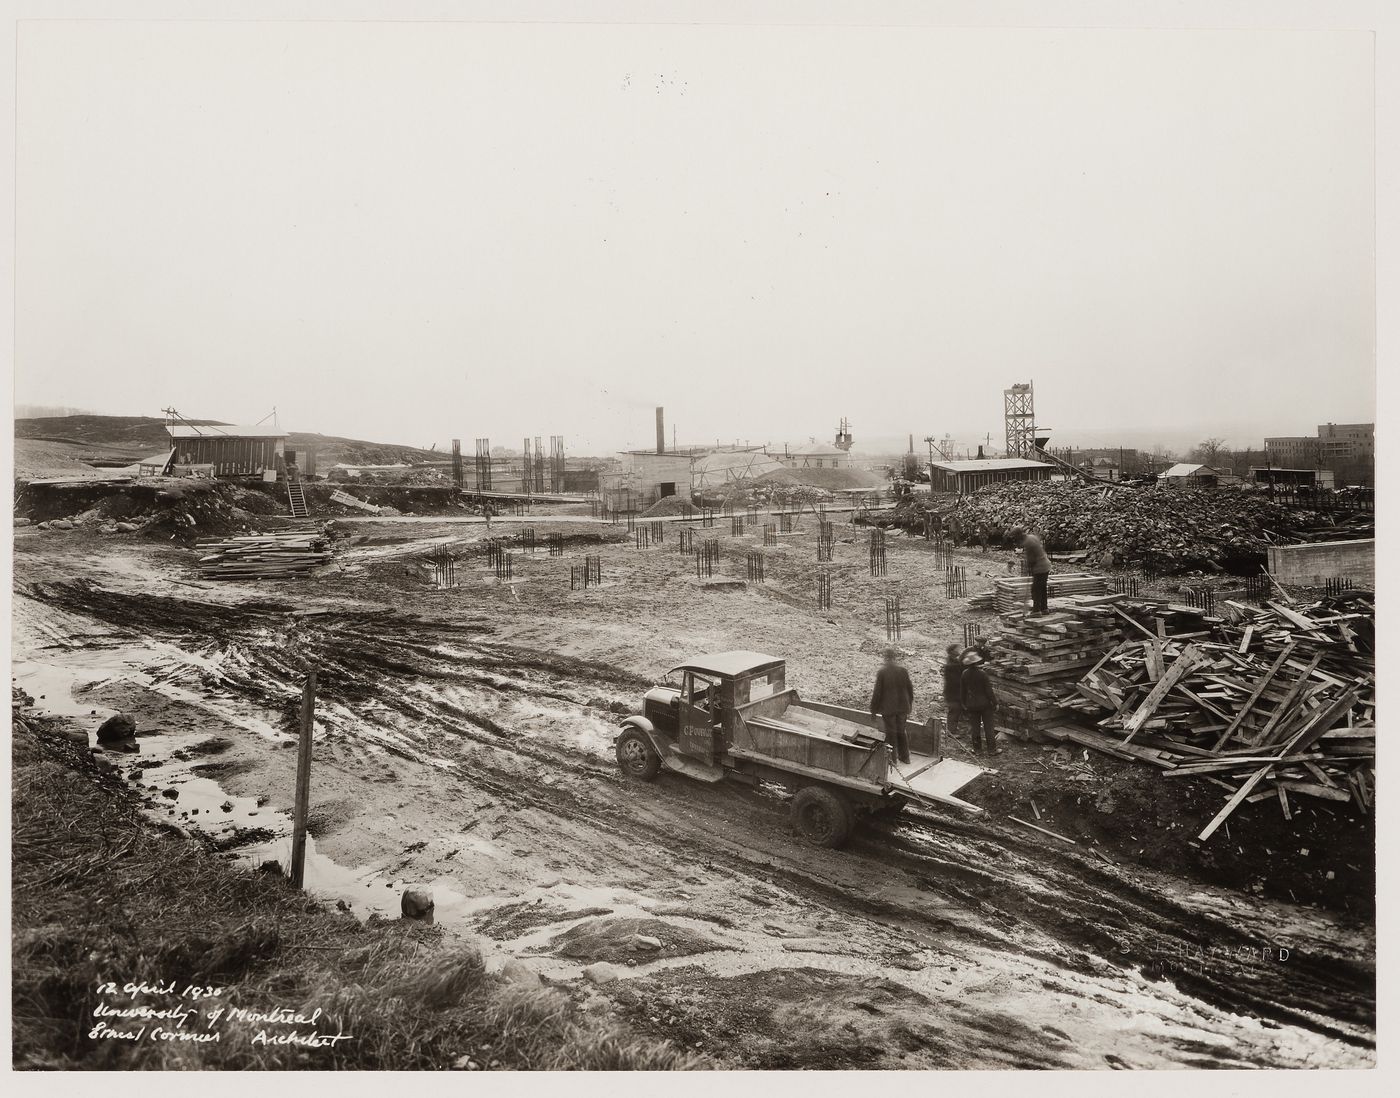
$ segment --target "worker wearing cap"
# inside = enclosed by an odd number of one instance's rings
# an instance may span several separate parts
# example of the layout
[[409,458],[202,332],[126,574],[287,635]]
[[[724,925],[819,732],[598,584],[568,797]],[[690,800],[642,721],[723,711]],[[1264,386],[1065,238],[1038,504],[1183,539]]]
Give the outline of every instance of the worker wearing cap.
[[958,644],[949,644],[946,650],[946,659],[942,668],[943,680],[943,697],[947,713],[948,730],[951,732],[960,727],[963,718],[961,680],[964,668],[962,662],[963,650]]
[[991,681],[982,666],[984,657],[977,651],[972,649],[964,655],[962,661],[964,665],[960,682],[962,711],[967,715],[972,732],[974,752],[983,754],[985,741],[986,752],[994,756],[1002,753],[996,745],[996,734],[993,719],[998,702]]
[[880,716],[886,734],[887,742],[901,764],[911,762],[909,743],[905,723],[911,711],[914,692],[908,672],[900,663],[898,650],[888,646],[884,651],[884,662],[877,673],[870,705],[870,714]]
[[1015,528],[1010,533],[1011,540],[1022,550],[1032,581],[1032,616],[1039,616],[1048,612],[1048,578],[1051,571],[1050,561],[1040,538],[1020,528]]

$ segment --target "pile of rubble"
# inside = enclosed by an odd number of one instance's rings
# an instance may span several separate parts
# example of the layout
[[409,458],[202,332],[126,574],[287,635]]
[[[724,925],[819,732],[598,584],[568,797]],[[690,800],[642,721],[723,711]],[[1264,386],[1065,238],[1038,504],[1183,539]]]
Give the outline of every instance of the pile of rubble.
[[946,501],[912,501],[905,504],[906,522],[922,522],[922,510],[933,509],[943,513],[943,529],[957,541],[968,541],[982,531],[993,544],[1004,540],[1008,530],[1019,525],[1039,532],[1050,551],[1088,551],[1092,560],[1104,569],[1136,564],[1167,575],[1198,569],[1216,570],[1232,562],[1258,558],[1271,545],[1295,541],[1306,524],[1299,515],[1255,492],[1231,489],[1209,491],[1162,488],[1112,488],[1060,482],[1006,482]]

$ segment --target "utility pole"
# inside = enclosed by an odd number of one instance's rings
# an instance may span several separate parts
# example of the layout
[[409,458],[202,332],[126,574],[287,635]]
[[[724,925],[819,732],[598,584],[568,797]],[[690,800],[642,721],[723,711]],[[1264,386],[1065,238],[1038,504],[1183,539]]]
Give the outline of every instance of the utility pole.
[[299,889],[304,886],[304,868],[309,797],[309,788],[317,674],[314,668],[308,671],[303,693],[300,714],[300,725],[294,807],[290,873],[292,886]]

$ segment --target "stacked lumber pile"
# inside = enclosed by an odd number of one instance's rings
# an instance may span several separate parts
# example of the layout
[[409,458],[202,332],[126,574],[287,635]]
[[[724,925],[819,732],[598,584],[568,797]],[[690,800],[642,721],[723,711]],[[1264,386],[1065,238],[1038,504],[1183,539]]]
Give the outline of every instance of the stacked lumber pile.
[[1049,735],[1161,767],[1168,777],[1199,775],[1231,790],[1226,806],[1198,837],[1205,841],[1242,802],[1276,798],[1285,817],[1291,819],[1290,795],[1353,803],[1366,813],[1373,799],[1375,718],[1374,602],[1367,592],[1351,592],[1302,609],[1272,602],[1236,625],[1218,625],[1207,641],[1188,637],[1131,639],[1114,648],[1076,684],[1074,694],[1062,700],[1066,707],[1098,719],[1096,730],[1065,724],[1046,730]]
[[990,640],[996,656],[985,668],[998,697],[997,725],[1011,732],[1034,734],[1061,722],[1068,712],[1061,697],[1106,651],[1116,647],[1124,635],[1112,601],[1100,603],[1087,599],[1068,603],[1038,618],[1023,613],[1003,615],[1000,632]]
[[[1104,576],[1087,573],[1057,573],[1051,575],[1048,584],[1048,597],[1052,599],[1081,595],[1102,595],[1108,592],[1107,580]],[[1030,608],[1032,579],[1028,576],[998,578],[994,582],[993,601],[996,610],[1000,615]]]
[[[1040,734],[1060,723],[1083,698],[1065,698],[1088,668],[1094,667],[1128,636],[1199,638],[1210,637],[1210,626],[1219,622],[1195,608],[1175,605],[1165,600],[1140,599],[1118,594],[1068,594],[1059,596],[1050,613],[1036,618],[1024,611],[1002,614],[1000,632],[991,639],[996,656],[987,669],[1000,699],[998,726],[1020,733]],[[1090,577],[1103,586],[1102,577]]]
[[314,529],[280,532],[219,539],[203,539],[196,543],[196,550],[202,554],[199,561],[200,574],[205,577],[230,579],[269,578],[306,573],[332,558],[328,540],[323,532]]

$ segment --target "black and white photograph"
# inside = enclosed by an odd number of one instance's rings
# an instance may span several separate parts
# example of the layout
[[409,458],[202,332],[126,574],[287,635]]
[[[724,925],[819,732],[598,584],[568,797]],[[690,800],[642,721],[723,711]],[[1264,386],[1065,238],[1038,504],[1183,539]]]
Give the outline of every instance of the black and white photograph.
[[726,1072],[744,1093],[908,1084],[1007,1093],[1039,1082],[1122,1093],[1119,1070],[1175,1087],[1318,1086],[1379,1087],[1378,863],[1388,843],[1378,788],[1377,525],[1385,530],[1377,363],[1395,359],[1396,28],[1378,3],[737,3],[26,1],[13,6],[12,33],[12,414],[8,559],[11,1078],[36,1095],[60,1071],[62,1092],[220,1085],[152,1073],[288,1072],[275,1091],[361,1084],[308,1073],[479,1072],[462,1093],[684,1085],[634,1072]]

